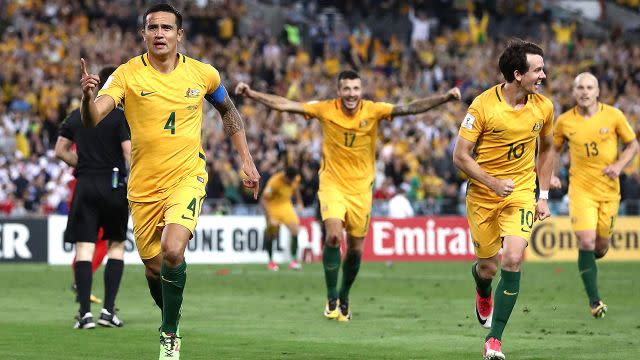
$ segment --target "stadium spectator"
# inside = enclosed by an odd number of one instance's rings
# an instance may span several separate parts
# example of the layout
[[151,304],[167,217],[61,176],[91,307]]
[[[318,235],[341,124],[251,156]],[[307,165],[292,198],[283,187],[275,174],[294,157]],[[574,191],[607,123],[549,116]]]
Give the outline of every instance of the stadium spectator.
[[398,190],[394,196],[389,200],[388,207],[388,216],[391,218],[408,218],[414,216],[414,211],[412,206],[408,198],[407,199],[407,194],[410,189],[410,185],[406,183],[402,183],[398,188]]

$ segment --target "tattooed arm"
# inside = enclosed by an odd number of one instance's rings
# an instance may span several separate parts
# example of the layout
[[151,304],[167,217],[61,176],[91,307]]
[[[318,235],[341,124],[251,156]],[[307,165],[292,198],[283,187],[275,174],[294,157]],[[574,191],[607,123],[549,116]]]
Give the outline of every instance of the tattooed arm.
[[435,107],[452,100],[460,100],[461,96],[460,91],[456,86],[446,93],[422,99],[417,100],[405,105],[394,105],[392,112],[392,116],[397,116],[421,113],[429,110]]
[[292,101],[283,97],[260,92],[255,90],[252,90],[248,84],[241,82],[236,87],[235,91],[236,95],[244,96],[259,102],[274,110],[302,114],[304,114],[303,103]]
[[223,101],[219,102],[213,102],[214,107],[220,112],[224,128],[225,134],[230,137],[234,147],[242,158],[243,186],[254,189],[254,199],[256,199],[259,192],[259,182],[260,176],[255,166],[247,144],[243,121],[238,111],[226,92]]

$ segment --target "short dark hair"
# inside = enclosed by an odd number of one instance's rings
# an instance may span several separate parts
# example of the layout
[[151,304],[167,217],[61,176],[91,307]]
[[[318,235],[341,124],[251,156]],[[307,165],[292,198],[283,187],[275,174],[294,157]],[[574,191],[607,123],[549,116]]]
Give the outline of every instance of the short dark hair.
[[544,56],[544,52],[537,44],[519,39],[516,38],[510,41],[499,59],[499,68],[504,77],[507,82],[511,82],[515,80],[515,76],[514,73],[516,70],[524,74],[529,70],[529,65],[527,61],[527,54],[531,54]]
[[167,3],[162,3],[151,6],[149,9],[148,8],[145,12],[142,20],[143,28],[146,28],[146,20],[148,15],[152,13],[159,12],[164,12],[173,13],[176,18],[176,24],[178,29],[182,29],[182,23],[183,17],[179,10],[178,10],[173,6]]
[[100,80],[99,88],[102,88],[107,80],[116,69],[116,68],[112,66],[108,66],[101,69],[98,75]]
[[290,166],[288,166],[285,170],[285,177],[288,179],[293,180],[298,174],[298,169],[294,167]]
[[341,80],[346,79],[360,79],[360,77],[358,73],[356,71],[352,70],[347,70],[340,72],[340,74],[338,76],[338,82],[339,84]]

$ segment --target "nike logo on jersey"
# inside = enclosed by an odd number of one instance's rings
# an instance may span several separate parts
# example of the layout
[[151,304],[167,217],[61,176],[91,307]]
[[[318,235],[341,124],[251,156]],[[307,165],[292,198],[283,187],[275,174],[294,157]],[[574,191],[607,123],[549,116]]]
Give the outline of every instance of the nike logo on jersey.
[[569,132],[569,136],[572,136],[576,134],[576,132]]
[[143,91],[145,90],[141,91],[140,95],[144,97],[145,96],[147,96],[155,93],[158,91],[149,92],[145,92]]
[[505,290],[502,292],[506,295],[510,296],[514,296],[518,294],[518,292],[511,293],[506,290]]
[[187,217],[184,215],[180,216],[183,218],[181,219],[189,220],[193,221],[195,219]]
[[500,133],[505,131],[505,129],[499,130],[494,128],[493,131],[493,133]]

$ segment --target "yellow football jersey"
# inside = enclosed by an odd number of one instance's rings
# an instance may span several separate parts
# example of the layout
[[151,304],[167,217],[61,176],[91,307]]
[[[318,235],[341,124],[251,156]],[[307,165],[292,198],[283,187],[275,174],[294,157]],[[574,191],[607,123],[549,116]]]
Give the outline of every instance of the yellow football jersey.
[[603,170],[617,161],[619,139],[626,143],[635,139],[636,135],[622,112],[611,106],[603,104],[599,104],[598,112],[588,119],[583,117],[575,107],[564,113],[559,117],[555,126],[554,139],[555,146],[561,146],[565,140],[569,143],[570,161],[570,193],[577,190],[583,196],[590,196],[604,200],[620,199],[620,188],[618,179],[611,179],[603,174]]
[[287,183],[284,171],[280,171],[271,176],[267,183],[263,192],[266,201],[269,206],[277,206],[283,204],[291,204],[291,199],[294,194],[300,185],[301,178],[298,174],[291,184]]
[[[515,184],[515,191],[534,191],[536,176],[534,171],[536,154],[536,140],[538,136],[546,136],[552,134],[554,113],[552,102],[544,96],[539,94],[529,95],[526,105],[521,110],[516,110],[505,102],[502,92],[502,83],[485,91],[474,99],[460,127],[459,135],[463,138],[475,143],[474,158],[481,168],[490,175],[499,179],[512,179]],[[491,199],[499,198],[495,192],[476,180],[471,179],[468,188],[468,193],[480,197]]]
[[211,66],[180,54],[177,67],[169,74],[160,73],[150,65],[147,53],[134,58],[118,67],[99,92],[98,96],[106,95],[112,97],[116,104],[124,103],[124,111],[131,130],[132,152],[132,166],[129,180],[128,197],[131,201],[150,202],[166,198],[173,187],[187,177],[194,176],[206,184],[205,157],[201,145],[202,106],[204,95],[213,93],[220,86],[220,77],[218,71]]
[[330,100],[309,102],[304,104],[304,111],[306,119],[317,118],[321,122],[323,137],[322,164],[319,171],[320,181],[320,189],[336,188],[348,194],[357,194],[371,190],[374,177],[374,168],[378,122],[382,119],[390,119],[394,104],[362,100],[356,113],[352,116],[348,116],[342,112],[340,99],[332,99]]

